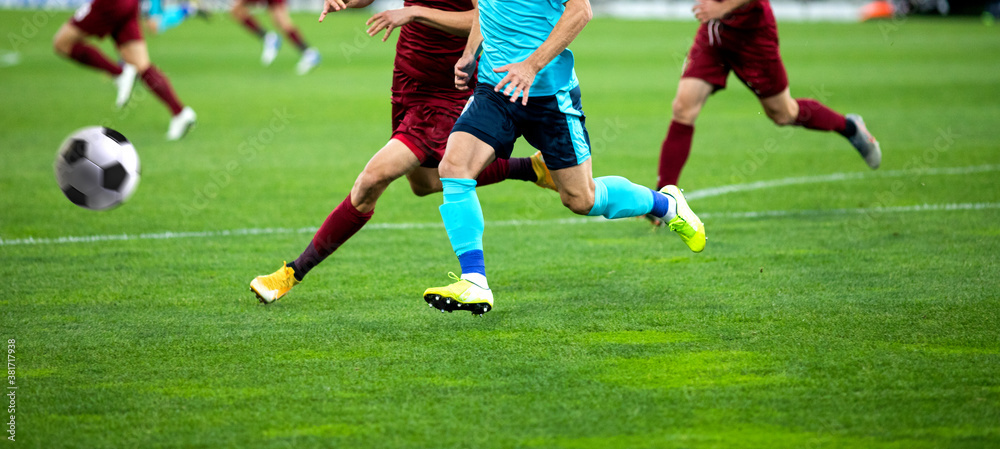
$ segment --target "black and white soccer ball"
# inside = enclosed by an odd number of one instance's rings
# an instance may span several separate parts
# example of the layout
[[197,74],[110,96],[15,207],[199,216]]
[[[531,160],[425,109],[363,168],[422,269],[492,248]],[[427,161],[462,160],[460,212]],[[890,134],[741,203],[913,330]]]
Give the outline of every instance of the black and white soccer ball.
[[138,156],[134,147],[124,135],[109,128],[96,126],[81,129],[70,135],[61,145],[54,162],[55,176],[59,186],[70,201],[84,208],[95,210],[102,210],[114,207],[129,199],[137,187],[140,176],[140,165]]

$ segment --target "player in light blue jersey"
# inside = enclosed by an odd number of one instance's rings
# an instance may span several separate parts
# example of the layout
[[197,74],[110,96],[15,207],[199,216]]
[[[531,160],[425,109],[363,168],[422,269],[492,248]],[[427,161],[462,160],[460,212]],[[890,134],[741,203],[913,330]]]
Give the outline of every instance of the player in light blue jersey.
[[481,206],[476,193],[476,177],[493,159],[510,157],[516,139],[522,136],[542,153],[565,206],[577,214],[613,218],[641,216],[649,213],[663,219],[694,252],[701,252],[705,245],[704,225],[690,209],[679,189],[671,184],[658,192],[616,176],[593,178],[589,142],[572,52],[567,48],[592,17],[589,0],[480,0],[476,17],[463,55],[455,65],[456,88],[468,90],[477,47],[483,46],[478,68],[479,78],[472,98],[452,130],[439,171],[444,192],[444,203],[440,209],[448,236],[462,269],[461,277],[451,274],[455,282],[447,286],[427,289],[423,296],[429,305],[444,311],[467,310],[479,316],[493,308],[493,297],[486,276],[482,237],[485,226]]
[[[525,61],[544,44],[555,24],[559,21],[565,7],[560,0],[537,1],[521,0],[500,2],[483,2],[480,6],[483,51],[480,61],[479,81],[490,86],[497,86],[504,78],[503,72],[498,72],[493,70],[510,62]],[[552,96],[561,91],[568,92],[579,86],[574,67],[574,59],[572,51],[563,46],[562,50],[555,54],[551,61],[539,71],[534,81],[530,86],[533,96]],[[524,95],[525,102],[528,95]]]
[[149,0],[147,10],[146,8],[147,18],[146,23],[148,28],[155,33],[162,33],[179,25],[194,14],[200,17],[207,20],[210,16],[209,10],[203,8],[195,1],[182,1],[176,4],[164,6],[164,0]]

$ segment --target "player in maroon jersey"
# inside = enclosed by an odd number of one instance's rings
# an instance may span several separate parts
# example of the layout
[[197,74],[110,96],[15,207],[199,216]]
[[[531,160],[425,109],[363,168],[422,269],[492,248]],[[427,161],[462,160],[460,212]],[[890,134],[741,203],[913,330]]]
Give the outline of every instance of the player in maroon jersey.
[[296,68],[298,74],[302,75],[307,73],[320,62],[320,56],[318,50],[307,45],[298,29],[291,20],[285,0],[235,0],[231,13],[233,17],[252,33],[262,39],[264,44],[261,59],[263,65],[268,66],[275,60],[282,41],[276,32],[270,31],[265,31],[251,14],[250,9],[254,4],[265,3],[273,23],[284,32],[300,52],[301,56]]
[[[392,88],[392,136],[388,143],[373,156],[356,180],[350,193],[328,216],[304,251],[294,262],[286,264],[273,274],[256,277],[251,283],[251,289],[263,303],[270,303],[282,297],[312,269],[364,226],[372,216],[376,202],[391,182],[403,176],[407,178],[415,195],[422,196],[443,191],[437,169],[453,126],[473,91],[455,90],[454,65],[461,56],[476,12],[471,0],[406,0],[403,8],[377,13],[367,21],[369,35],[374,36],[384,30],[384,42],[397,27],[401,31],[396,48]],[[540,186],[555,190],[555,185],[540,155],[536,154],[530,158],[496,159],[477,179],[478,185],[486,185],[509,179],[532,181]],[[326,0],[320,21],[330,12],[368,6],[373,0]]]
[[[118,90],[116,104],[120,109],[129,101],[137,74],[143,81],[170,109],[172,116],[167,134],[167,140],[177,140],[184,136],[196,120],[196,115],[192,109],[183,105],[176,95],[168,79],[150,60],[147,47],[142,35],[139,22],[139,0],[94,0],[84,4],[75,12],[73,17],[58,30],[53,39],[53,45],[56,52],[79,63],[108,73],[113,77]],[[110,34],[124,63],[120,64],[110,61],[100,50],[86,42],[86,38],[91,36],[101,38]]]
[[673,103],[673,115],[666,138],[661,148],[657,186],[676,185],[681,171],[689,155],[694,128],[694,123],[702,107],[712,93],[725,87],[729,72],[734,71],[739,79],[758,97],[767,116],[778,125],[795,125],[815,130],[836,131],[848,139],[873,170],[879,167],[881,156],[879,145],[866,128],[861,116],[851,114],[844,116],[813,99],[794,99],[790,93],[786,72],[780,56],[776,23],[768,0],[698,0],[692,10],[701,24],[687,58]]

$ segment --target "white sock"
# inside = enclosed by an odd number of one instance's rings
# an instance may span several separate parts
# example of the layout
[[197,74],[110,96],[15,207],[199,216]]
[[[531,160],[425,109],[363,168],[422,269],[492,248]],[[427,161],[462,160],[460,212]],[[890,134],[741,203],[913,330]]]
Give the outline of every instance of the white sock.
[[665,195],[669,201],[669,205],[668,209],[666,213],[662,218],[663,222],[668,222],[677,216],[677,201],[673,196],[669,195]]
[[469,273],[467,274],[463,273],[460,279],[466,280],[473,283],[482,288],[488,290],[489,288],[486,276],[478,273]]

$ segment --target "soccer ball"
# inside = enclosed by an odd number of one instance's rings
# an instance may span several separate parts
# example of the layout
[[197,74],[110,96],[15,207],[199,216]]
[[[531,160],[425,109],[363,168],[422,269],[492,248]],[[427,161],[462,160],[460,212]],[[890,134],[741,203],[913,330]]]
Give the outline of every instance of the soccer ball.
[[96,126],[81,129],[70,135],[61,145],[54,163],[55,176],[59,186],[65,195],[71,202],[87,209],[102,210],[114,207],[127,200],[134,192],[139,182],[140,166],[138,156],[133,145],[120,133],[109,128]]

